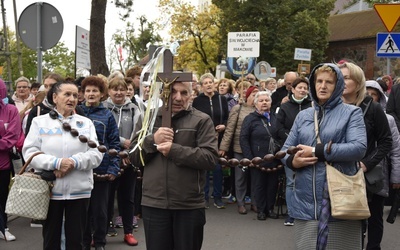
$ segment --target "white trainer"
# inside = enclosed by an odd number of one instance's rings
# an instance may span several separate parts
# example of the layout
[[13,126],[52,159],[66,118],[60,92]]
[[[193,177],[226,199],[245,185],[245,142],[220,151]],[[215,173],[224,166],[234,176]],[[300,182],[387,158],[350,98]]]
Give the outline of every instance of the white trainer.
[[6,238],[7,241],[15,241],[16,239],[16,237],[12,234],[10,233],[8,228],[6,228],[5,230],[5,238],[4,236],[2,232],[0,232],[0,239],[6,240],[4,239]]

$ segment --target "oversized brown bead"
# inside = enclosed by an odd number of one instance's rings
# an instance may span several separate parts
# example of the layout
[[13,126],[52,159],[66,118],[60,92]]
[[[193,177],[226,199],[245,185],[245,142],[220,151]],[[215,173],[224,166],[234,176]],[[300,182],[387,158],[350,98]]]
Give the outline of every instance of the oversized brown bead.
[[292,155],[297,153],[300,149],[300,148],[294,146],[290,146],[287,150],[287,153]]
[[62,126],[65,131],[71,131],[71,129],[72,129],[70,124],[66,123],[63,123]]
[[128,157],[129,155],[127,151],[120,151],[118,154],[120,157],[121,158],[123,159]]
[[233,158],[229,160],[228,159],[228,163],[233,166],[238,166],[239,164],[239,160],[238,160],[234,158]]
[[272,154],[268,154],[266,155],[265,155],[263,159],[265,160],[263,161],[272,162],[275,158],[276,157]]
[[118,151],[115,149],[110,149],[109,148],[108,153],[110,156],[114,156],[114,157],[118,155]]
[[222,157],[220,158],[219,159],[219,164],[222,165],[226,165],[224,166],[228,165],[228,161],[224,158]]
[[77,137],[79,134],[78,130],[74,129],[72,129],[71,128],[70,133],[73,137]]
[[244,159],[241,159],[239,163],[240,163],[240,165],[244,166],[248,166],[252,163],[251,162],[249,159],[245,158],[242,158]]
[[260,157],[254,157],[251,162],[255,165],[258,165],[262,163],[263,159]]
[[96,148],[97,146],[96,142],[92,141],[93,140],[88,140],[88,142],[87,143],[90,148]]
[[101,145],[96,148],[102,153],[106,153],[107,151],[107,150],[106,146],[102,145]]
[[285,157],[286,155],[287,154],[283,151],[280,151],[275,154],[275,159],[278,159],[279,160]]
[[81,135],[78,137],[81,142],[84,143],[88,142],[88,138],[86,136],[82,135]]

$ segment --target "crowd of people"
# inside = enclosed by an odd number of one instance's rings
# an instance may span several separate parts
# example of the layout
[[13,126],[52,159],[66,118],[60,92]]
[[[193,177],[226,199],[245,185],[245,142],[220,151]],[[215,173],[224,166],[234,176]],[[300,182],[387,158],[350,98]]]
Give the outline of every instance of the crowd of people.
[[[5,211],[10,178],[14,173],[13,159],[20,157],[23,162],[37,152],[44,152],[34,157],[30,165],[36,172],[49,172],[54,178],[48,215],[45,221],[32,221],[31,226],[43,227],[43,249],[105,249],[108,237],[117,236],[116,227],[123,227],[123,241],[132,247],[138,244],[133,234],[139,218],[143,220],[147,249],[202,249],[206,210],[211,204],[220,209],[226,208],[225,202],[236,203],[238,215],[246,215],[249,210],[257,213],[257,220],[276,219],[278,215],[275,209],[279,177],[284,175],[286,203],[288,211],[284,226],[295,226],[295,243],[297,249],[350,249],[379,249],[383,234],[383,208],[391,190],[400,188],[400,86],[388,76],[366,81],[362,68],[351,62],[341,60],[338,64],[326,63],[317,65],[308,76],[291,71],[285,73],[282,79],[269,78],[259,79],[251,73],[236,80],[224,78],[218,80],[209,72],[198,77],[194,74],[191,82],[171,82],[171,115],[161,112],[164,106],[161,101],[157,107],[151,102],[152,84],[148,81],[141,81],[142,67],[136,66],[123,73],[118,71],[107,77],[100,75],[68,80],[53,72],[45,76],[42,84],[34,83],[22,76],[15,81],[16,92],[9,97],[4,82],[0,81],[0,215],[6,230],[0,237],[9,241],[17,239],[8,229]],[[364,221],[332,219],[329,209],[329,197],[326,180],[325,161],[351,176],[360,168],[367,173],[383,162],[384,179],[381,190],[367,192],[371,217]],[[273,155],[277,152],[271,145],[279,146],[284,152],[294,145],[299,151],[280,159],[263,160],[267,154]],[[226,166],[221,164],[220,157],[238,159],[239,165]],[[156,113],[150,129],[146,119],[150,112]],[[19,152],[14,148],[24,136],[23,148]],[[172,122],[170,128],[162,124],[166,118]],[[315,123],[321,141],[317,142]],[[108,151],[99,150],[103,145]]]

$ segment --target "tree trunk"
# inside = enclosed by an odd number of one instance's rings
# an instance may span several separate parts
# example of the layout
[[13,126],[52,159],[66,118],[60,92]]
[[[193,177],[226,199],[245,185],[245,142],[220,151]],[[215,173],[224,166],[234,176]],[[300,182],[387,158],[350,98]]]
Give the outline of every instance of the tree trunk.
[[90,29],[90,50],[91,72],[92,75],[102,74],[108,76],[110,72],[108,66],[106,62],[105,47],[105,40],[104,36],[105,30],[105,17],[107,5],[107,0],[92,0],[91,10]]

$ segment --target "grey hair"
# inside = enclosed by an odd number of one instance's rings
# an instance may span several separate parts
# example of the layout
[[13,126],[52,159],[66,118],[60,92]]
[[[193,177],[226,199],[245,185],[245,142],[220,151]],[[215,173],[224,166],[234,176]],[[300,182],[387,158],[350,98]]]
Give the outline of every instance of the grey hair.
[[115,70],[117,71],[112,72],[107,79],[109,80],[107,81],[111,81],[113,78],[117,77],[121,79],[124,79],[124,76],[122,72]]
[[284,79],[286,79],[287,74],[289,74],[294,73],[296,76],[296,78],[300,76],[299,75],[298,72],[293,71],[289,71],[284,74]]
[[199,81],[202,86],[204,80],[207,78],[210,78],[214,83],[214,76],[210,73],[206,73],[201,76]]
[[28,84],[29,89],[31,87],[31,83],[29,79],[23,76],[19,77],[15,82],[15,86],[17,86],[19,82],[27,82]]
[[267,91],[260,91],[256,93],[254,100],[254,105],[256,105],[258,101],[259,96],[261,96],[265,95],[269,97],[270,101],[272,101],[270,93]]

